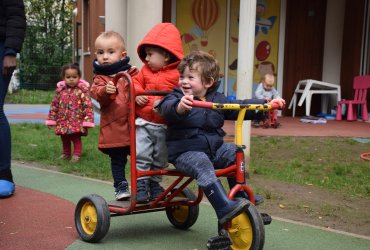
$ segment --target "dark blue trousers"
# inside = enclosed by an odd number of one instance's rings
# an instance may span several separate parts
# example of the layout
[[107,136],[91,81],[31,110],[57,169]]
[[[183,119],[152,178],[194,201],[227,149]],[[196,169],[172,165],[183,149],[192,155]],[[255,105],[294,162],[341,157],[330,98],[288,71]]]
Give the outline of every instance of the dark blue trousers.
[[7,92],[11,76],[12,75],[3,75],[2,68],[3,70],[3,62],[5,49],[3,43],[0,43],[0,102],[0,179],[4,180],[13,181],[11,173],[11,136],[10,127],[6,116],[4,112],[4,102]]

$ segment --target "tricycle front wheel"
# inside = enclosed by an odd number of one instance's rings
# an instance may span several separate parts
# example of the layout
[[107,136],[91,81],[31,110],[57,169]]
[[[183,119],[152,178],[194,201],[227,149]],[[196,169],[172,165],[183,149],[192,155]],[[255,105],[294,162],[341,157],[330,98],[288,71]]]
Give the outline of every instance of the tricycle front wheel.
[[74,218],[75,218],[75,225],[78,233],[82,240],[87,242],[94,243],[100,241],[107,233],[109,229],[110,225],[110,214],[108,206],[106,202],[102,197],[98,195],[93,194],[82,197],[79,201],[76,206]]
[[264,224],[261,215],[253,204],[250,204],[247,211],[234,218],[230,223],[225,224],[224,228],[219,224],[219,232],[224,232],[226,231],[232,242],[231,248],[234,250],[244,250],[248,249],[253,250],[258,250],[263,249],[264,244],[265,240],[265,235]]

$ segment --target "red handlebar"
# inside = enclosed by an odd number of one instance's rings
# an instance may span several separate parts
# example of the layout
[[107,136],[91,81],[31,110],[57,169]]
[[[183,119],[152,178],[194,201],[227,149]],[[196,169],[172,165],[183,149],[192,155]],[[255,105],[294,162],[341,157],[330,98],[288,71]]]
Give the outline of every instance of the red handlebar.
[[211,109],[213,108],[213,104],[212,102],[208,102],[193,100],[193,106],[196,107],[206,108]]
[[[123,77],[126,77],[126,74],[122,72],[120,72],[116,74],[112,80],[112,81],[115,87],[116,85],[117,87],[118,80]],[[116,93],[110,95],[110,99],[112,100],[116,100],[115,99],[118,93],[118,88],[116,88]]]

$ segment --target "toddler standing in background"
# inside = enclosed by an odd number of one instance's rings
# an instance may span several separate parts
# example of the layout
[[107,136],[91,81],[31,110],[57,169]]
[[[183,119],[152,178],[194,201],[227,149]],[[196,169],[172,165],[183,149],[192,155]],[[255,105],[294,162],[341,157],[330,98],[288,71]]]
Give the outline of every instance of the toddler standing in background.
[[107,31],[99,35],[95,42],[95,51],[96,59],[93,64],[95,74],[91,91],[92,96],[99,102],[101,114],[100,127],[100,131],[98,145],[99,150],[110,157],[111,163],[111,168],[114,184],[116,200],[122,200],[130,198],[129,186],[125,176],[125,167],[130,150],[130,139],[128,121],[129,104],[128,93],[128,83],[126,79],[122,78],[118,81],[116,87],[112,81],[114,76],[119,72],[126,71],[132,75],[137,73],[137,69],[128,64],[129,60],[125,46],[124,40],[121,35],[113,31]]
[[[177,67],[184,55],[179,30],[171,23],[160,23],[153,27],[142,40],[137,49],[138,54],[144,65],[138,74],[133,79],[134,86],[137,91],[151,90],[158,91],[165,91],[169,92],[178,86],[179,74]],[[167,159],[166,134],[166,125],[165,119],[154,110],[154,106],[163,98],[159,96],[145,96],[141,95],[136,97],[136,115],[138,116],[136,120],[136,165],[138,170],[144,171],[161,169],[167,167],[168,163]],[[164,190],[159,184],[163,176],[147,176],[139,178],[137,182],[137,203],[145,203],[152,199],[156,199]]]
[[[63,80],[57,83],[57,88],[54,97],[50,106],[48,117],[45,123],[48,127],[55,126],[55,133],[61,137],[63,148],[63,152],[59,159],[68,160],[72,162],[78,162],[81,156],[82,146],[81,136],[87,136],[87,128],[90,128],[94,127],[94,114],[89,93],[89,83],[81,79],[81,72],[77,64],[69,64],[63,66],[61,70],[61,75]],[[71,154],[71,150],[72,142],[74,147],[72,157]]]

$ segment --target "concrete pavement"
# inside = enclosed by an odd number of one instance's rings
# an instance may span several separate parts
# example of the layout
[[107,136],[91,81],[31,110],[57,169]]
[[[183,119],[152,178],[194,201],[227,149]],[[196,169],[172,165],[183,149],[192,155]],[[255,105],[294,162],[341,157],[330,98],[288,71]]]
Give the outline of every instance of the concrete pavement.
[[[4,104],[4,110],[10,124],[11,123],[22,123],[26,122],[31,123],[44,123],[47,118],[48,113],[51,105],[45,104]],[[100,114],[94,111],[94,121],[97,126],[100,122]]]

